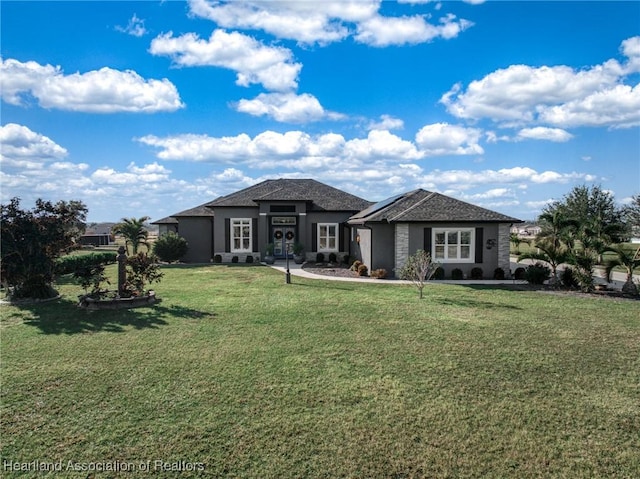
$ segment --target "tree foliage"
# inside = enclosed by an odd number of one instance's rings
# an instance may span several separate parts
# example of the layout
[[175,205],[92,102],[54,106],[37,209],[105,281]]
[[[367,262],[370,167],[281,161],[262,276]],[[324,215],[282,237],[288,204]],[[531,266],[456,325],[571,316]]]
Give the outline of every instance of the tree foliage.
[[605,270],[607,281],[611,282],[611,275],[615,267],[623,267],[626,271],[626,281],[622,288],[623,293],[629,294],[635,296],[639,295],[637,287],[633,281],[633,273],[636,268],[640,268],[640,258],[637,257],[635,250],[626,249],[621,245],[605,249],[616,254],[615,258],[608,260],[605,266]]
[[148,231],[143,224],[150,219],[147,215],[139,218],[122,218],[121,222],[113,226],[112,231],[116,234],[122,235],[125,239],[128,250],[131,246],[131,254],[136,255],[140,246],[144,246],[148,247]]
[[419,249],[414,254],[409,256],[403,266],[398,273],[400,279],[411,281],[419,291],[420,300],[423,298],[423,290],[427,282],[434,274],[439,265],[432,261],[431,254],[421,249]]
[[640,237],[640,194],[638,194],[634,196],[633,195],[631,203],[623,207],[622,212],[624,221],[625,221],[630,232],[633,236]]
[[55,263],[57,258],[74,247],[79,237],[83,233],[87,210],[86,206],[80,201],[61,201],[54,203],[38,199],[32,210],[23,210],[20,206],[20,198],[14,198],[6,205],[0,205],[1,261],[2,281],[13,289],[12,296],[18,298],[48,298],[56,294],[52,287],[55,271]]
[[186,239],[173,232],[169,232],[160,236],[153,246],[154,255],[157,255],[160,260],[171,263],[172,262],[177,261],[187,253],[188,249],[188,244]]

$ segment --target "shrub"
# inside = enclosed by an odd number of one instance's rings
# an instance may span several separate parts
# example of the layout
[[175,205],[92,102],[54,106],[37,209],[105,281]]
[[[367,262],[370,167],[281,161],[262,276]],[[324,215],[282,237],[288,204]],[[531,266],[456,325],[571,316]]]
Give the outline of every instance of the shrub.
[[343,260],[342,258],[343,264],[348,265],[351,263],[351,258],[349,254],[345,254],[347,255],[344,255]]
[[161,260],[169,263],[177,261],[187,253],[188,249],[188,244],[186,239],[173,232],[169,232],[160,236],[154,244],[153,249],[154,254]]
[[254,262],[254,259],[252,255],[247,255],[245,261],[248,264],[250,264]]
[[514,278],[517,280],[521,280],[525,279],[525,268],[523,267],[517,267],[514,273]]
[[126,264],[127,268],[125,289],[132,294],[143,294],[146,283],[160,282],[163,274],[160,270],[155,257],[144,253],[137,253],[139,254],[127,258]]
[[[104,272],[106,267],[102,264],[96,264],[92,265],[88,264],[86,266],[78,268],[73,274],[73,278],[79,281],[80,285],[84,288],[86,294],[90,294],[95,297],[99,297],[101,292],[101,283],[111,284]],[[91,287],[91,291],[89,292],[89,287]]]
[[503,269],[499,267],[494,270],[494,273],[493,278],[496,280],[504,280],[505,278],[505,273]]
[[337,257],[336,253],[333,252],[329,254],[328,258],[329,262],[334,263],[338,262],[337,261]]
[[380,268],[381,269],[372,270],[370,274],[370,277],[380,279],[386,279],[387,275],[387,273],[386,269]]
[[456,268],[452,270],[451,275],[452,280],[462,280],[463,278],[463,273],[461,269],[457,268]]
[[358,260],[355,260],[351,266],[350,269],[352,271],[357,272],[360,265],[362,265],[362,262]]
[[483,272],[482,268],[478,267],[475,267],[471,269],[470,275],[471,279],[478,280],[482,280],[483,278]]
[[575,278],[575,273],[573,269],[568,267],[561,272],[560,277],[561,283],[564,287],[572,289],[577,289],[579,286],[579,284],[576,277]]
[[319,252],[319,253],[316,254],[316,263],[324,263],[325,259],[325,255],[324,254]]
[[56,275],[61,275],[73,273],[80,269],[94,267],[100,265],[106,265],[115,263],[117,260],[117,254],[114,252],[98,252],[84,255],[72,255],[59,258],[55,261],[55,266],[54,270]]
[[231,262],[234,263],[238,263],[239,261],[239,257],[237,256],[233,256]]
[[357,272],[358,276],[367,276],[368,274],[368,268],[366,265],[362,264],[361,263],[358,267]]
[[540,285],[544,283],[550,276],[551,272],[550,268],[546,266],[541,263],[536,263],[536,264],[528,266],[525,271],[525,278],[528,283],[536,285]]
[[214,263],[222,263],[222,256],[220,254],[216,254],[214,257]]
[[433,279],[438,280],[444,280],[445,278],[445,270],[441,267],[440,266],[436,268],[436,269],[433,276]]

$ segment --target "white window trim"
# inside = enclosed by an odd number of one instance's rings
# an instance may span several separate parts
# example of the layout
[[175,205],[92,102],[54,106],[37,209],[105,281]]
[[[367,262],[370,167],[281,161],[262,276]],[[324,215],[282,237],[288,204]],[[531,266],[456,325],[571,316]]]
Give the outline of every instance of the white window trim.
[[[253,232],[252,230],[253,222],[251,218],[230,218],[230,233],[231,252],[237,253],[252,252]],[[239,225],[242,231],[243,226],[249,226],[249,248],[234,248],[236,238],[234,235],[234,227]],[[242,246],[242,235],[240,238],[240,243]]]
[[[433,260],[439,263],[475,263],[475,228],[460,228],[453,227],[449,228],[432,228],[432,256]],[[447,244],[448,234],[453,232],[460,234],[462,232],[470,232],[469,258],[465,259],[459,258],[460,254],[460,243],[457,244],[458,248],[457,251],[458,257],[452,259],[448,258],[448,242]],[[445,241],[444,250],[445,258],[436,258],[436,234],[443,233],[445,234]]]
[[[339,246],[338,242],[339,238],[339,223],[317,223],[317,252],[339,252]],[[322,227],[327,227],[327,232],[330,227],[335,227],[335,248],[320,248],[321,240],[321,236],[320,232]],[[327,239],[332,237],[331,236],[327,236]],[[327,245],[329,242],[327,240]]]

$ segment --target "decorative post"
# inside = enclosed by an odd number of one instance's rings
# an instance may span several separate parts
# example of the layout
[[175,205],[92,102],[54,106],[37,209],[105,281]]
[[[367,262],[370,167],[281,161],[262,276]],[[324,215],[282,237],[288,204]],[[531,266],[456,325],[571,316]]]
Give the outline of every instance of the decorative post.
[[285,253],[286,255],[286,274],[285,276],[286,284],[290,284],[291,283],[291,279],[289,265],[290,247],[290,243],[286,243]]
[[126,279],[126,262],[127,260],[126,249],[123,245],[118,248],[117,263],[118,261],[118,296],[121,297],[123,296]]

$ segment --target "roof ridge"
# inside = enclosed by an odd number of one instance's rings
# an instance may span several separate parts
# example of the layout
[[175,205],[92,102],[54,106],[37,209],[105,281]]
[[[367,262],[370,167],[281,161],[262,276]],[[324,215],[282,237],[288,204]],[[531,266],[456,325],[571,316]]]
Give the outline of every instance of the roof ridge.
[[428,194],[427,196],[412,205],[408,208],[399,213],[395,216],[387,220],[388,222],[395,221],[396,219],[412,210],[427,200],[433,197],[436,193],[421,189],[420,189],[413,191],[412,195],[420,191],[423,191]]

